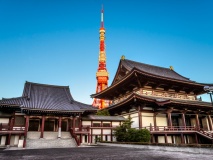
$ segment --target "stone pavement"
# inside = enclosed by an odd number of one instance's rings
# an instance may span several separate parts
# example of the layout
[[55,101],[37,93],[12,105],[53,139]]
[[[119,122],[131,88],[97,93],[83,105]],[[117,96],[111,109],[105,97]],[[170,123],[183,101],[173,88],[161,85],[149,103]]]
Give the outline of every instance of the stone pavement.
[[178,160],[176,159],[187,160],[195,160],[199,159],[206,160],[213,160],[213,156],[212,155],[202,154],[196,154],[181,152],[175,152],[163,151],[153,150],[134,148],[121,147],[103,146],[94,146],[92,147],[88,147],[68,148],[64,148],[42,149],[34,149],[12,150],[0,150],[0,159],[11,160],[15,159],[16,160],[22,159],[23,160],[41,160],[39,159],[52,160],[58,159],[65,160],[63,159],[72,160],[127,160],[141,160],[139,159],[146,160],[168,160],[173,159]]

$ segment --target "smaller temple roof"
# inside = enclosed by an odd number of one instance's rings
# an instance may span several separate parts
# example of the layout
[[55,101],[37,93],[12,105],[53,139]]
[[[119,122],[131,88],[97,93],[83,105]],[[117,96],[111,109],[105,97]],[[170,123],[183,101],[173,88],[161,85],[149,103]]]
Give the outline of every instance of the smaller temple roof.
[[108,116],[94,115],[89,115],[86,117],[82,117],[83,120],[90,120],[103,121],[103,120],[106,121],[125,121],[126,119],[124,117],[120,116]]
[[88,110],[96,111],[97,109],[91,106],[74,100],[70,92],[70,90],[68,86],[61,86],[42,84],[34,83],[30,82],[26,82],[24,88],[22,97],[12,98],[7,99],[3,98],[4,99],[0,100],[0,105],[12,105],[21,107],[22,109],[33,110],[41,110],[56,111],[77,112],[82,112]]

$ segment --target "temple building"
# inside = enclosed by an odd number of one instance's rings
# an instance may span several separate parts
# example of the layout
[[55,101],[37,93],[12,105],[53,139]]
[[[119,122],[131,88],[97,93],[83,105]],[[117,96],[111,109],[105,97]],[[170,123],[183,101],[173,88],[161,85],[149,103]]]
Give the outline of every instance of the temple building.
[[198,96],[205,93],[204,88],[205,85],[213,86],[213,84],[198,83],[187,78],[174,71],[174,67],[166,68],[146,64],[126,59],[123,55],[118,66],[117,71],[111,86],[110,86],[101,92],[94,94],[90,97],[104,99],[112,101],[112,104],[107,109],[110,113],[112,115],[122,116],[126,118],[131,117],[132,121],[133,121],[132,128],[136,128],[140,129],[145,128],[151,131],[151,143],[171,143],[175,144],[180,143],[184,144],[197,143],[213,143],[213,112],[212,114],[213,107],[211,103],[202,101]]
[[99,116],[95,115],[97,108],[90,105],[84,104],[74,100],[71,94],[68,86],[59,86],[26,82],[24,88],[22,96],[20,97],[5,99],[0,100],[0,146],[15,146],[27,148],[66,147],[74,147],[84,143],[88,144],[96,142],[97,138],[107,141],[116,141],[113,137],[113,129],[126,119],[122,117],[104,116]]

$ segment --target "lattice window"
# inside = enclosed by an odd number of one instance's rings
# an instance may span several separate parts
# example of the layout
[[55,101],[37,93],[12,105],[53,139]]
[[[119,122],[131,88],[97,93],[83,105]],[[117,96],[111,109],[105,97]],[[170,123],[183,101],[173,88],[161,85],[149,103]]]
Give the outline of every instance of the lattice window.
[[25,118],[22,116],[15,116],[15,122],[14,126],[24,126],[25,124]]

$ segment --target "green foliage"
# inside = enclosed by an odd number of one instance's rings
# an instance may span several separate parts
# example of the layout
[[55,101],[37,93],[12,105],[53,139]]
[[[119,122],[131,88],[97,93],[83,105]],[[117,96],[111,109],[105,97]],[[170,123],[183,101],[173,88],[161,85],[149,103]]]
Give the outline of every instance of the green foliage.
[[118,142],[149,142],[150,138],[151,138],[150,133],[147,129],[137,129],[131,128],[131,124],[134,122],[130,120],[132,119],[130,118],[128,118],[124,123],[114,129],[114,135],[116,138]]
[[106,116],[110,116],[110,115],[108,111],[109,110],[103,109],[102,110],[98,110],[96,114],[97,115]]

